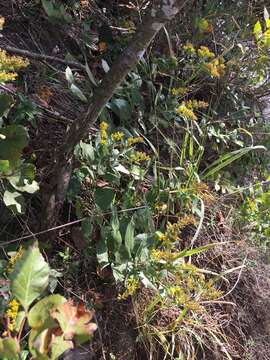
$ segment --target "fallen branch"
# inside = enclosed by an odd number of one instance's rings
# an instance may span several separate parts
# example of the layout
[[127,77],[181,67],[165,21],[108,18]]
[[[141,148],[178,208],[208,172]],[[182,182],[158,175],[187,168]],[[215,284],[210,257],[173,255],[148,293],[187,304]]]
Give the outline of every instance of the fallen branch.
[[36,60],[45,61],[57,62],[63,64],[67,66],[73,67],[81,70],[86,71],[86,69],[84,65],[80,63],[74,61],[70,61],[56,57],[48,55],[36,53],[31,51],[21,49],[5,45],[1,45],[0,48],[12,54],[18,55]]

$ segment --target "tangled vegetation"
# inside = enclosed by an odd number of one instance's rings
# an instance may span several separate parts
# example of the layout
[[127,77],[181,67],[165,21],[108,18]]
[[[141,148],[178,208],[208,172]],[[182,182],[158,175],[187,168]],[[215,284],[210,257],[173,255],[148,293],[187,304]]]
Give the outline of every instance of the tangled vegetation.
[[85,359],[151,359],[156,360],[269,359],[270,352],[254,356],[246,325],[241,323],[242,300],[239,288],[247,286],[242,278],[253,260],[249,255],[251,248],[265,255],[269,250],[270,230],[269,123],[266,104],[269,94],[269,77],[270,21],[267,5],[262,1],[179,0],[137,1],[132,2],[73,0],[14,1],[0,9],[0,217],[1,274],[0,297],[0,356],[2,360],[29,359],[49,360],[78,358],[78,351],[83,348]]

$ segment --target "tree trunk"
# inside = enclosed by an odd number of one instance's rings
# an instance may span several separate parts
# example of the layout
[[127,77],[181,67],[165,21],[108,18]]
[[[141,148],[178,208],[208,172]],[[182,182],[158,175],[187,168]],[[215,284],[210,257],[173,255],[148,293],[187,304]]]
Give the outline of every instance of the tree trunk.
[[96,88],[87,112],[85,116],[74,121],[67,133],[64,141],[57,154],[48,184],[42,190],[42,203],[43,209],[41,223],[42,229],[47,229],[55,224],[64,201],[72,170],[73,154],[75,146],[89,133],[89,128],[95,123],[104,107],[111,98],[117,88],[142,57],[148,46],[160,30],[168,21],[172,20],[184,5],[188,3],[188,0],[154,0],[148,15],[144,18],[143,22],[131,41],[130,45],[126,48],[112,66],[110,70],[105,76],[100,85]]

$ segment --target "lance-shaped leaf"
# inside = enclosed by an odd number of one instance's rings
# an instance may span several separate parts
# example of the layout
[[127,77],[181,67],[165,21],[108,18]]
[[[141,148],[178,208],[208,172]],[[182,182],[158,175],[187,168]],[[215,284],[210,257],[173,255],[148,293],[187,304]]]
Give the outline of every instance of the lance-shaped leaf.
[[49,275],[49,268],[38,248],[39,247],[34,246],[25,251],[21,259],[17,261],[13,271],[10,276],[11,282],[11,292],[18,300],[26,311],[35,299],[37,299],[45,289],[48,285]]

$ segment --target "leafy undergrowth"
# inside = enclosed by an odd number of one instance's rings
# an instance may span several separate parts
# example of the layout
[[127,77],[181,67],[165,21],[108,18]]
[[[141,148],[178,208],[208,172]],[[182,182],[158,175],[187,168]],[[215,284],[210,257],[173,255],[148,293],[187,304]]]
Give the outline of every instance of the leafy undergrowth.
[[269,85],[269,14],[263,4],[221,1],[194,2],[186,7],[181,15],[162,30],[123,82],[117,88],[93,125],[73,150],[71,178],[55,226],[44,230],[46,211],[44,200],[51,190],[50,183],[58,153],[72,124],[84,117],[98,86],[140,25],[149,4],[143,1],[120,5],[116,2],[43,0],[4,5],[0,18],[0,226],[1,265],[0,310],[0,353],[2,359],[79,359],[156,360],[269,359],[269,263],[268,255],[270,230],[269,152],[268,125],[261,109],[260,98],[265,99]]

